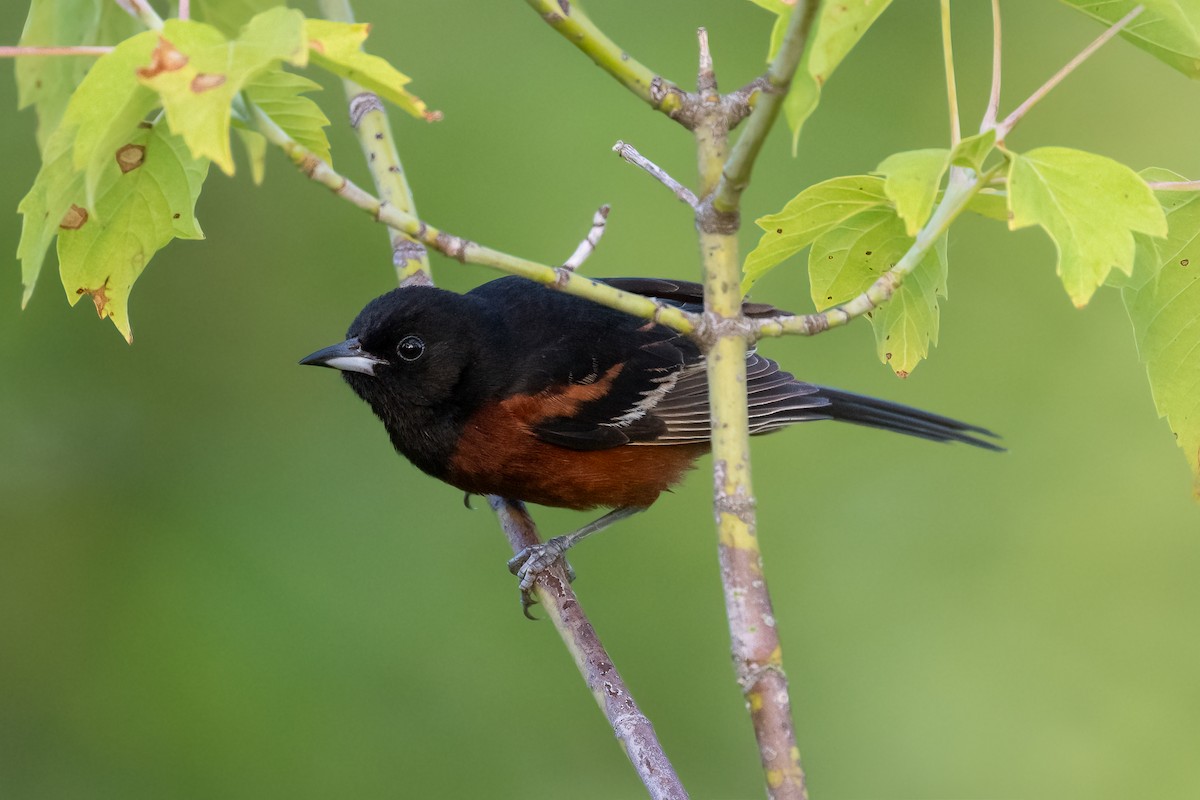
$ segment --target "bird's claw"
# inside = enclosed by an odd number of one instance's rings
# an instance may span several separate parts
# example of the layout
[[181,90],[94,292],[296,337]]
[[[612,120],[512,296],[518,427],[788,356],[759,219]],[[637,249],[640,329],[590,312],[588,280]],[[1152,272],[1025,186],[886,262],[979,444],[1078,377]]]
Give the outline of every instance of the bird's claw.
[[527,618],[534,619],[528,610],[537,603],[532,590],[538,577],[561,559],[569,582],[574,582],[575,572],[569,563],[563,558],[563,554],[568,548],[567,537],[555,537],[542,544],[532,545],[522,550],[507,562],[508,570],[518,578],[521,595],[522,611]]

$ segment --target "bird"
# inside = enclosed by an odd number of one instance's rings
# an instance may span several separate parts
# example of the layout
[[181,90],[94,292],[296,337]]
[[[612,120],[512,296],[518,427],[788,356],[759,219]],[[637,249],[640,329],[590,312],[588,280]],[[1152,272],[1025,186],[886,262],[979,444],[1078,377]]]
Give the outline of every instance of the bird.
[[[579,510],[606,508],[609,512],[578,529],[522,551],[509,562],[526,600],[537,576],[580,540],[649,507],[710,449],[710,417],[705,355],[695,339],[665,326],[514,276],[505,276],[461,294],[429,286],[400,287],[369,301],[349,327],[345,340],[304,357],[299,364],[335,368],[382,422],[395,449],[422,471],[465,492]],[[752,348],[745,353],[749,433],[761,436],[804,421],[837,420],[941,442],[958,442],[989,450],[1003,450],[990,430],[907,406],[801,381]],[[597,279],[601,283],[691,311],[703,310],[703,286],[685,281],[641,277]],[[786,313],[768,304],[745,302],[742,313],[753,319]]]

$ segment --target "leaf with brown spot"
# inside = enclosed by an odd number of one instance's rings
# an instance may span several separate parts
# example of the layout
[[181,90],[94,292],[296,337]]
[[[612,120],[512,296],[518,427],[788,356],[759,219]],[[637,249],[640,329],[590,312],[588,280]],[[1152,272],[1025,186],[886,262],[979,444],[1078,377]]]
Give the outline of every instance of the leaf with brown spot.
[[85,294],[90,295],[101,318],[110,318],[127,340],[132,340],[128,314],[128,298],[133,285],[155,253],[174,238],[204,238],[194,215],[194,206],[208,169],[208,160],[194,159],[181,139],[168,132],[162,123],[147,130],[139,130],[130,146],[141,148],[144,160],[140,168],[124,172],[112,167],[105,173],[97,191],[97,205],[92,219],[78,229],[58,231],[58,252],[62,282],[72,306]]
[[234,173],[230,136],[233,100],[246,83],[262,72],[284,61],[302,65],[307,57],[304,35],[304,18],[300,12],[280,7],[261,13],[249,21],[235,40],[230,40],[219,30],[209,25],[193,21],[169,20],[164,24],[161,37],[188,60],[180,69],[141,77],[141,84],[159,93],[171,130],[182,137],[195,157],[209,158],[229,175]]
[[163,73],[174,72],[184,68],[187,64],[189,59],[175,47],[173,43],[164,37],[159,37],[158,43],[151,55],[151,62],[149,66],[139,68],[136,75],[142,79],[151,79]]
[[86,205],[94,210],[95,188],[103,172],[111,166],[114,153],[129,141],[139,125],[159,103],[154,94],[139,85],[135,70],[148,62],[158,40],[156,33],[146,31],[123,42],[112,52],[98,59],[72,97],[60,126],[69,137],[74,169],[85,171]]
[[222,85],[226,82],[226,76],[218,74],[210,74],[202,73],[197,75],[192,81],[190,87],[192,91],[198,94],[213,89]]
[[127,144],[118,150],[116,154],[116,161],[123,174],[141,166],[144,161],[145,147],[135,144]]
[[83,226],[88,220],[89,216],[87,210],[76,205],[72,204],[59,223],[59,228],[67,230],[77,230]]

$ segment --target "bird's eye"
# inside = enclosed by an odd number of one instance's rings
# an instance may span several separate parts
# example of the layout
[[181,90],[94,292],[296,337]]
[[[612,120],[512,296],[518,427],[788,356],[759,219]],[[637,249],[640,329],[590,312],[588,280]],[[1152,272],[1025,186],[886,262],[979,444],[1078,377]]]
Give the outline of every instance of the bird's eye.
[[402,338],[397,346],[397,353],[402,360],[411,362],[420,358],[423,354],[425,350],[425,344],[420,337],[413,335],[409,335]]

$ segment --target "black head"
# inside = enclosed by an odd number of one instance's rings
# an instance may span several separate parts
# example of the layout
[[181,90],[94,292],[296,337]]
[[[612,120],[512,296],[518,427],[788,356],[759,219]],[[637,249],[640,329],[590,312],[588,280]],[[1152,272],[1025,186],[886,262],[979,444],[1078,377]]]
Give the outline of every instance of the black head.
[[385,424],[395,446],[426,471],[434,472],[437,465],[430,462],[445,456],[444,449],[453,446],[455,429],[463,417],[463,410],[478,401],[471,377],[479,356],[483,322],[476,318],[470,299],[437,288],[413,287],[393,290],[371,301],[351,324],[345,341],[314,352],[299,363],[339,369],[350,386],[364,399]]

